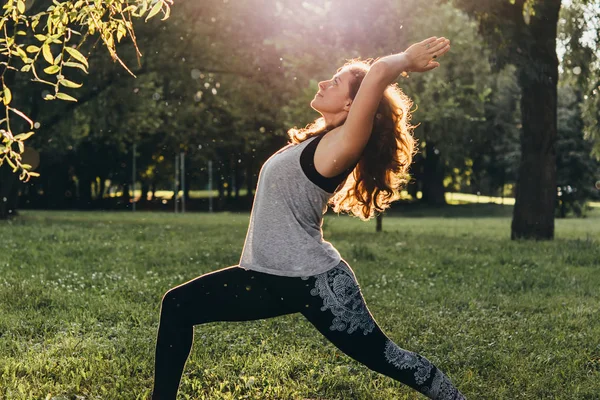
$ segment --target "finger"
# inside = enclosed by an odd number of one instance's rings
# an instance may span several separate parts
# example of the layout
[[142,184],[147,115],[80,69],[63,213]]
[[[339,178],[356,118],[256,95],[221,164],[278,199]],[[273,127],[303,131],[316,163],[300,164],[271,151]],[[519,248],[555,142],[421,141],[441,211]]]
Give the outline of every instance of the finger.
[[436,52],[437,56],[438,57],[442,56],[450,50],[450,46],[449,45],[438,51]]
[[441,65],[437,62],[430,62],[423,70],[423,72],[426,72],[436,68],[440,66]]
[[433,36],[435,37],[431,37],[421,42],[421,43],[425,45],[430,44],[430,45],[434,43],[437,39],[437,37]]
[[440,51],[441,50],[450,45],[445,40],[445,39],[442,41],[437,43],[429,48],[429,50],[431,53]]

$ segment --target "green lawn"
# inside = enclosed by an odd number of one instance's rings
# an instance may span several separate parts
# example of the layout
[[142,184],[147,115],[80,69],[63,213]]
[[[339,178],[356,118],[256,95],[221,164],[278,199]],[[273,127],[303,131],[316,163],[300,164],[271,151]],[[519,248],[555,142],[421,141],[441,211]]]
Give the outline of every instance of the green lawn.
[[[510,210],[492,218],[463,211],[456,217],[446,211],[384,217],[384,233],[375,233],[375,220],[366,223],[344,216],[326,215],[325,238],[332,242],[356,272],[369,308],[384,331],[400,346],[421,353],[445,371],[469,399],[600,399],[600,209],[594,209],[586,219],[556,220],[556,239],[550,242],[510,241]],[[0,223],[0,399],[146,399],[151,387],[160,300],[167,289],[207,272],[238,263],[250,214],[206,214],[42,212],[25,210],[17,221]],[[267,320],[233,323],[214,323],[196,327],[194,348],[186,367],[180,391],[180,399],[421,399],[420,395],[348,358],[328,342],[299,314]]]

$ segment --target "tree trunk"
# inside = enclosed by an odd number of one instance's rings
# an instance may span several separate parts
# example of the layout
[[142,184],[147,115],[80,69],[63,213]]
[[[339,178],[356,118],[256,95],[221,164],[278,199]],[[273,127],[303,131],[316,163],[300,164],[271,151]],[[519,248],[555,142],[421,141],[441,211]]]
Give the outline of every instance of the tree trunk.
[[154,179],[151,183],[151,186],[152,200],[155,200],[156,196],[157,183]]
[[140,201],[139,199],[140,204],[146,203],[148,200],[148,195],[150,188],[150,186],[147,180],[142,180],[141,187],[141,196]]
[[382,232],[382,215],[380,212],[376,217],[376,232]]
[[106,189],[106,179],[104,176],[100,176],[99,179],[99,189],[97,195],[97,199],[99,200],[103,200],[105,191]]
[[246,165],[245,184],[246,182],[247,192],[246,197],[250,200],[253,196],[252,191],[254,188],[253,172],[254,156],[250,155],[247,159]]
[[229,202],[232,198],[233,190],[233,167],[234,169],[233,161],[233,157],[227,160],[226,176],[227,188],[226,193],[227,191],[227,199]]
[[12,168],[9,167],[8,163],[4,163],[0,168],[0,219],[3,220],[13,216],[17,206],[13,204],[14,192],[18,190],[18,174],[12,172]]
[[80,209],[90,209],[92,206],[92,183],[93,181],[91,177],[81,174],[79,182],[79,196],[78,200]]
[[427,141],[425,148],[425,156],[423,162],[422,201],[430,205],[446,205],[445,194],[445,189],[443,184],[444,176],[444,166],[441,161],[439,152],[432,141]]
[[235,161],[234,168],[234,178],[235,186],[234,184],[235,196],[236,200],[239,200],[240,195],[239,197],[240,187],[242,182],[241,171],[241,165],[239,162]]
[[129,208],[131,205],[131,195],[129,191],[130,187],[129,183],[124,183],[122,186],[123,189],[121,198],[123,203],[126,208]]
[[556,184],[557,99],[558,61],[556,53],[556,44],[557,24],[560,7],[560,0],[541,1],[536,10],[536,16],[532,18],[529,26],[534,42],[528,49],[531,58],[530,62],[519,66],[519,81],[522,91],[521,108],[523,132],[521,139],[522,153],[517,181],[516,199],[511,229],[511,240],[520,238],[549,240],[554,238],[554,214],[557,191]]

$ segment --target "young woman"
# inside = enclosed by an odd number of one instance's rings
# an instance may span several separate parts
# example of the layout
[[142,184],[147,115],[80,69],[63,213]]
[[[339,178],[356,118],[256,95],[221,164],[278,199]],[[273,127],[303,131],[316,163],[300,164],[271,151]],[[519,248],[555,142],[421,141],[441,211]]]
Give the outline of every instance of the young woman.
[[449,39],[432,37],[409,47],[405,52],[380,58],[372,63],[354,60],[341,67],[332,79],[319,83],[319,90],[310,105],[322,116],[304,129],[288,131],[292,141],[269,158],[261,168],[247,235],[239,264],[203,275],[168,291],[162,300],[156,350],[153,400],[175,400],[183,369],[192,346],[194,326],[215,321],[244,321],[268,318],[299,312],[320,332],[344,353],[370,368],[399,381],[436,400],[465,399],[444,374],[423,356],[400,348],[383,333],[369,312],[352,269],[329,242],[322,240],[322,218],[329,203],[336,212],[343,211],[367,221],[398,198],[416,147],[409,122],[412,103],[394,82],[402,72],[425,72],[440,66],[434,59],[446,53],[450,49]]

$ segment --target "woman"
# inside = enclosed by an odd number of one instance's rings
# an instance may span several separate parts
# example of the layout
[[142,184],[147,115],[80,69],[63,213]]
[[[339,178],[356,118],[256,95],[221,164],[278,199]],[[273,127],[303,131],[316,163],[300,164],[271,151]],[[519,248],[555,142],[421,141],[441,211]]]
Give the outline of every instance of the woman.
[[247,235],[239,264],[203,275],[168,291],[163,297],[157,341],[153,400],[175,400],[183,368],[192,346],[194,325],[217,321],[249,321],[300,312],[329,340],[343,352],[372,369],[408,385],[432,399],[445,400],[465,399],[446,376],[424,357],[400,348],[381,331],[368,310],[352,269],[331,244],[322,238],[322,217],[329,203],[336,212],[344,211],[366,221],[398,198],[416,147],[409,123],[411,102],[393,82],[404,72],[425,72],[440,66],[433,60],[450,50],[449,39],[433,37],[409,47],[405,52],[384,57],[372,63],[353,61],[340,68],[332,79],[319,83],[319,90],[310,106],[322,115],[305,129],[288,131],[292,142],[271,156],[261,168]]

